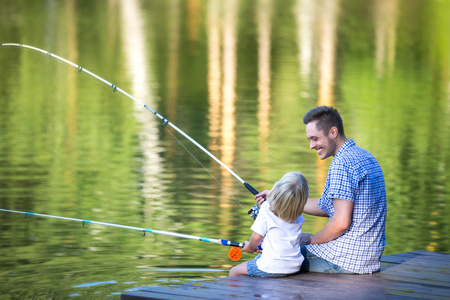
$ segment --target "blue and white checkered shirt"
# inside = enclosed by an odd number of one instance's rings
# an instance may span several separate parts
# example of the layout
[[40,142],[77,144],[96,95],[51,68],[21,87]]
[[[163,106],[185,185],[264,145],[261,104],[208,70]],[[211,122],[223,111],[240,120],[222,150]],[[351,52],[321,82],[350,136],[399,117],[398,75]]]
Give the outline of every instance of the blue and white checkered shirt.
[[351,225],[340,237],[325,243],[308,245],[307,249],[314,254],[349,271],[361,274],[375,272],[380,269],[380,260],[385,244],[385,227],[387,207],[385,186],[383,173],[378,163],[371,153],[355,145],[354,140],[348,140],[338,151],[331,164],[327,177],[323,194],[318,202],[319,208],[328,214],[330,218],[334,215],[333,199],[342,199],[352,201],[354,205]]

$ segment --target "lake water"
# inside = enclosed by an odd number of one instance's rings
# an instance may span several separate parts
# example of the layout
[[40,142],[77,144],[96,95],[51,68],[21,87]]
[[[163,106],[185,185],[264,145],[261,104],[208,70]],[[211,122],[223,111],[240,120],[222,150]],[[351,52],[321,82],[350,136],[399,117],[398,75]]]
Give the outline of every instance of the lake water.
[[[243,179],[259,190],[268,189],[287,171],[302,171],[309,181],[311,196],[319,198],[331,159],[322,162],[309,147],[301,117],[312,107],[325,104],[337,107],[343,117],[347,136],[375,155],[385,174],[388,202],[386,255],[417,250],[449,252],[450,137],[450,1],[429,0],[215,1],[190,0],[184,1],[50,1],[2,0],[0,12],[0,42],[26,44],[49,51],[87,69],[120,87],[162,115],[206,148]],[[252,219],[245,213],[254,203],[253,197],[237,179],[191,143],[141,106],[75,69],[45,55],[24,49],[1,46],[0,54],[0,208],[120,224],[242,242],[250,238]],[[119,298],[120,293],[144,286],[163,285],[227,276],[229,268],[236,264],[227,257],[228,247],[203,242],[98,225],[0,212],[0,291],[2,299]],[[307,216],[303,231],[315,233],[326,224],[326,219]],[[252,259],[254,255],[244,254],[243,259]]]

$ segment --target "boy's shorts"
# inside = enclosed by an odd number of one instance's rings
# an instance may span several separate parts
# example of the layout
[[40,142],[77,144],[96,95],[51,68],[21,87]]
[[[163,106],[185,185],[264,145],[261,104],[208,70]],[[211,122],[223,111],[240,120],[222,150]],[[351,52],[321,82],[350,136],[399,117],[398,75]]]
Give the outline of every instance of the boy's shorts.
[[247,262],[247,272],[249,276],[256,277],[285,277],[291,274],[273,273],[269,273],[259,270],[257,266],[256,262],[261,256],[261,254],[260,254],[257,256],[252,260]]

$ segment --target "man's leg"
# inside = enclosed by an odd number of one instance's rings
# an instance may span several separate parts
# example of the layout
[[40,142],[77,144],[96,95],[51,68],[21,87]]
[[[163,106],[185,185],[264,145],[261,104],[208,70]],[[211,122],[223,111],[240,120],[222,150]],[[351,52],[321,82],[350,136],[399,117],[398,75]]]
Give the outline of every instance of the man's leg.
[[356,274],[346,270],[330,262],[315,255],[307,250],[305,246],[301,246],[301,252],[304,257],[304,261],[301,267],[301,271],[311,272],[326,273],[352,274]]

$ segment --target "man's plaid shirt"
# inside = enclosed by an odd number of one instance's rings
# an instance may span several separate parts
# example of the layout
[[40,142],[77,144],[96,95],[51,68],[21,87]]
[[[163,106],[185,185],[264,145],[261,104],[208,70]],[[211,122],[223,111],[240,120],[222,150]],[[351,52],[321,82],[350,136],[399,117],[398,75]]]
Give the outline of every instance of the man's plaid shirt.
[[348,140],[338,151],[331,164],[327,177],[323,194],[319,200],[318,206],[332,218],[334,213],[333,199],[344,199],[354,203],[351,225],[341,236],[331,241],[321,244],[312,244],[307,246],[308,251],[349,271],[357,273],[369,273],[378,271],[380,267],[380,258],[383,252],[385,244],[385,227],[387,207],[384,177],[380,166],[371,153],[355,145],[354,140]]

